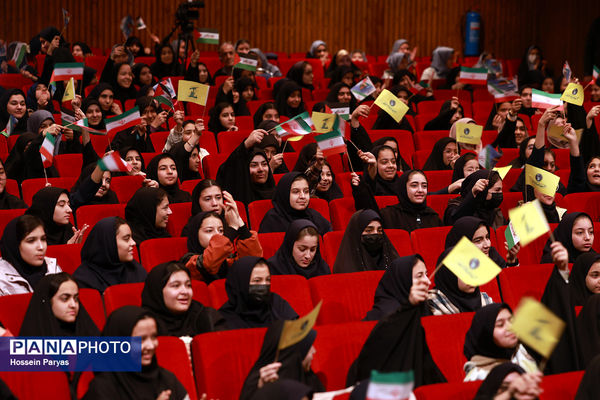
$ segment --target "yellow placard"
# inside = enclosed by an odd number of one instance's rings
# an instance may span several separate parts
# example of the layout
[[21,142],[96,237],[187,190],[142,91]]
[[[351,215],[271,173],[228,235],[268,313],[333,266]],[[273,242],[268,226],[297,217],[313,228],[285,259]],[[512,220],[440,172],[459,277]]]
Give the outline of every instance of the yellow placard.
[[387,89],[384,89],[376,99],[374,104],[378,105],[382,109],[388,113],[396,122],[400,122],[406,113],[409,109],[407,105],[399,99]]
[[311,330],[315,324],[323,301],[321,300],[313,310],[303,317],[293,320],[285,320],[278,346],[279,350],[286,348],[299,342],[305,338]]
[[470,123],[456,123],[456,138],[457,142],[471,144],[476,145],[480,143],[483,130],[483,126]]
[[463,236],[463,237],[444,259],[442,263],[456,275],[460,279],[468,285],[475,286],[480,286],[487,283],[497,276],[500,272],[501,268],[470,241],[470,240]]
[[556,191],[558,187],[560,179],[559,177],[543,169],[533,166],[529,164],[525,164],[525,174],[526,184],[531,186],[546,195],[551,196],[555,196]]
[[514,315],[511,329],[521,341],[535,350],[547,359],[551,354],[560,339],[565,326],[565,323],[542,304],[530,297],[524,297],[520,302],[518,307]]
[[524,246],[533,241],[550,230],[548,223],[540,202],[537,199],[526,203],[518,207],[509,210],[509,218],[513,227],[519,238],[522,246]]
[[[551,123],[548,128],[547,135],[550,141],[558,147],[563,148],[567,148],[569,145],[568,139],[564,136],[563,131],[564,131],[563,126]],[[576,136],[578,141],[580,141],[583,132],[583,128],[575,130]],[[559,143],[556,143],[549,138],[553,138]]]
[[512,168],[509,164],[508,166],[502,167],[495,167],[491,170],[498,172],[498,175],[499,173],[501,179],[503,180],[511,168]]
[[315,127],[315,132],[320,133],[326,133],[332,131],[335,121],[337,117],[337,114],[316,112],[312,112],[311,119]]
[[178,88],[177,99],[180,101],[184,101],[193,102],[197,104],[205,106],[206,104],[209,90],[209,86],[199,83],[191,81],[180,80],[178,84]]
[[582,85],[577,83],[569,83],[562,95],[560,99],[568,103],[580,106],[584,103],[584,89]]
[[72,76],[66,83],[64,92],[62,100],[62,102],[70,101],[74,99],[75,97],[75,92],[74,79]]

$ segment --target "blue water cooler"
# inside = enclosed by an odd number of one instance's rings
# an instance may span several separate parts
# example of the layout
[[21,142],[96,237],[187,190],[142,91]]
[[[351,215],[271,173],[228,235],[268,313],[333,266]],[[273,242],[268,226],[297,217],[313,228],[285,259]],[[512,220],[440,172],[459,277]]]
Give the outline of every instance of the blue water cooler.
[[481,21],[481,15],[474,11],[469,11],[466,15],[465,45],[465,49],[464,56],[479,56],[480,41]]

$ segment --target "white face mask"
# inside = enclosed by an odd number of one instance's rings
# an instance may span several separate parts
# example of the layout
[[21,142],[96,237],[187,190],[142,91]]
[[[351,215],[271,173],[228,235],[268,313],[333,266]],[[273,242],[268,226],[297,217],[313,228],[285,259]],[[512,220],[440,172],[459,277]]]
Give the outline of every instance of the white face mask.
[[529,63],[535,63],[535,62],[537,59],[537,55],[533,54],[529,54],[531,55],[528,55],[528,59]]

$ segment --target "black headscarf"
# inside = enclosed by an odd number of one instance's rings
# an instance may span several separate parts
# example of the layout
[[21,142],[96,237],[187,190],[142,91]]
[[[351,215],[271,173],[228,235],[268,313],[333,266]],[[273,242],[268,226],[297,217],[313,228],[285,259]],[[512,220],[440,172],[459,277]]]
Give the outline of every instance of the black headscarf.
[[579,350],[581,356],[585,367],[589,365],[594,357],[600,354],[600,295],[595,294],[589,296],[576,320],[576,328]]
[[384,273],[376,289],[373,308],[367,314],[365,320],[378,320],[392,313],[402,306],[410,306],[409,296],[413,281],[412,274],[413,268],[419,260],[423,261],[422,257],[417,254],[408,256],[400,257],[393,261],[391,265]]
[[20,243],[17,238],[17,222],[21,217],[17,217],[10,221],[5,228],[1,239],[0,240],[0,249],[2,256],[2,258],[12,265],[19,274],[29,283],[32,288],[37,284],[48,271],[45,260],[41,266],[32,266],[26,263],[21,256],[19,248]]
[[78,267],[73,276],[81,287],[96,289],[102,293],[109,286],[117,284],[142,282],[146,276],[146,270],[137,261],[133,260],[129,262],[122,262],[119,258],[116,239],[117,231],[116,222],[116,217],[107,217],[96,223],[92,229],[81,250],[81,254],[82,264]]
[[600,254],[593,252],[587,252],[589,253],[584,253],[578,256],[572,268],[569,278],[569,286],[572,298],[574,301],[576,306],[584,305],[586,302],[593,294],[588,288],[586,284],[586,277],[593,264],[600,261]]
[[[555,229],[553,233],[555,240],[561,242],[568,252],[569,256],[569,263],[573,263],[582,253],[573,246],[572,235],[573,226],[577,218],[584,216],[593,221],[589,215],[583,212],[574,212],[572,213],[565,213],[561,221]],[[550,246],[553,241],[549,238],[545,245],[540,263],[552,263],[551,249]],[[590,249],[589,253],[595,253],[594,249]]]
[[[346,88],[351,89],[351,87],[346,84],[342,82],[338,82],[333,84],[330,88],[330,90],[325,100],[326,104],[336,104],[334,103],[343,104],[338,99],[338,94],[342,88]],[[350,103],[347,103],[350,108],[350,112],[353,112],[357,105],[355,97],[350,93],[351,98]],[[352,72],[352,70],[348,68],[347,72]]]
[[308,183],[308,179],[300,172],[291,172],[284,175],[279,182],[276,187],[272,202],[274,208],[269,210],[261,222],[259,232],[287,232],[292,222],[299,219],[306,219],[312,222],[316,227],[320,235],[323,235],[331,230],[331,224],[317,211],[308,207],[304,210],[295,210],[290,204],[290,193],[292,184],[295,180],[304,178]]
[[[217,213],[213,212],[204,212],[202,211],[191,217],[186,225],[185,234],[187,237],[187,244],[188,252],[193,254],[202,255],[206,249],[199,242],[198,233],[203,222],[208,217],[212,217]],[[210,282],[216,279],[227,277],[228,267],[228,263],[224,261],[216,274],[212,275],[207,272],[205,268],[198,268],[198,271],[203,275],[205,282]],[[223,224],[224,229],[226,226],[223,217],[219,216]]]
[[[110,204],[119,204],[118,198],[115,192],[110,189],[101,197],[94,196],[91,200],[85,203],[85,205]],[[75,193],[81,185],[86,179],[90,179],[90,177],[96,166],[97,165],[93,163],[83,167],[80,176],[71,189],[71,193]],[[112,178],[112,171],[111,176]]]
[[444,266],[435,273],[435,283],[436,289],[440,290],[448,299],[452,304],[458,308],[460,312],[471,312],[481,308],[481,295],[479,287],[476,287],[472,293],[465,292],[459,289],[458,284],[458,279],[456,275],[450,271],[447,267]]
[[279,320],[273,323],[266,332],[259,357],[250,371],[245,381],[241,391],[240,400],[249,400],[257,389],[258,382],[260,378],[260,368],[272,363],[278,353],[277,362],[283,364],[277,372],[280,379],[291,379],[300,383],[306,384],[314,391],[324,391],[324,386],[312,370],[305,371],[302,365],[302,361],[306,356],[315,340],[317,334],[315,330],[311,330],[306,337],[299,342],[293,345],[279,351],[277,349],[285,321]]
[[266,111],[270,109],[276,108],[273,102],[267,102],[262,104],[261,104],[256,111],[253,116],[254,127],[258,129],[258,125],[263,121],[263,116]]
[[[132,66],[132,72],[134,76],[133,83],[134,84],[140,87],[144,86],[140,81],[140,77],[141,73],[144,68],[148,68],[151,70],[150,66],[144,63],[137,63]],[[152,82],[154,83],[155,79],[154,74],[153,77]]]
[[303,82],[303,78],[305,66],[310,63],[303,61],[299,61],[292,66],[288,71],[286,75],[287,78],[295,83],[299,86],[303,88],[307,89],[311,91],[315,89],[313,85],[308,85]]
[[[400,149],[399,143],[398,143],[397,139],[391,136],[386,136],[388,137],[383,137],[378,139],[372,143],[372,148],[374,149],[380,146],[385,145],[386,142],[391,141],[396,142],[396,149]],[[405,171],[411,169],[411,165],[406,162],[402,156],[398,150],[398,154],[396,157],[397,171]]]
[[467,360],[471,360],[472,357],[476,355],[498,359],[510,360],[516,349],[508,349],[502,348],[495,344],[493,335],[496,319],[501,310],[506,309],[512,313],[512,309],[505,303],[492,303],[477,310],[474,316],[470,327],[466,334],[463,352]]
[[318,147],[316,143],[309,143],[302,148],[298,156],[297,162],[294,166],[293,170],[304,174],[310,165],[315,159],[315,155]]
[[376,220],[381,222],[381,217],[373,210],[368,209],[364,210],[360,210],[353,214],[348,223],[340,245],[338,249],[338,253],[333,268],[333,273],[345,273],[372,270],[385,270],[389,268],[394,260],[400,257],[385,232],[382,235],[382,243],[381,248],[375,251],[369,251],[362,242],[362,232],[371,222]]
[[300,86],[294,82],[288,81],[282,85],[275,99],[275,104],[280,116],[284,116],[292,118],[305,111],[306,111],[305,105],[303,99],[300,103],[298,107],[294,108],[288,105],[287,100],[290,95],[295,91],[299,91],[301,99],[302,97],[302,90]]
[[239,94],[241,96],[242,96],[242,92],[248,87],[252,87],[254,91],[254,95],[252,99],[253,100],[257,100],[257,96],[256,92],[258,88],[258,87],[254,80],[251,79],[247,77],[241,77],[235,81],[234,87]]
[[[86,113],[89,107],[93,105],[97,105],[103,114],[103,112],[99,102],[97,98],[88,97],[82,101],[81,110],[85,113]],[[105,128],[104,119],[101,119],[100,123],[96,125],[93,125],[90,123],[88,118],[89,127],[94,128],[92,129],[104,130]]]
[[472,189],[479,179],[489,179],[489,184],[483,191],[479,192],[475,198],[475,206],[472,211],[472,215],[482,219],[483,219],[487,226],[492,226],[496,217],[499,208],[488,208],[486,205],[486,198],[488,191],[500,178],[499,174],[495,171],[490,172],[489,170],[481,169],[474,172],[467,177],[466,177],[461,186],[459,200],[461,201],[468,196],[472,196]]
[[[6,181],[5,183],[5,187],[0,193],[0,210],[16,209],[27,208],[25,202],[18,197],[11,194],[7,192]],[[0,167],[5,169],[4,163],[1,159],[0,162]]]
[[262,388],[257,390],[251,398],[253,400],[301,400],[305,397],[311,398],[314,390],[310,387],[293,379],[281,379],[281,378],[273,382],[267,383]]
[[479,388],[475,396],[475,400],[493,400],[496,396],[505,378],[511,373],[516,372],[520,375],[526,373],[519,365],[508,362],[495,366],[489,373]]
[[[141,372],[98,372],[90,384],[88,391],[84,398],[88,400],[100,400],[109,398],[113,400],[139,400],[156,399],[160,393],[167,389],[171,391],[170,400],[182,400],[188,396],[186,390],[173,373],[163,368],[159,367],[155,356],[149,366],[142,366]],[[119,308],[111,313],[106,322],[102,336],[131,336],[136,324],[143,319],[152,317],[150,312],[140,307],[131,305]]]
[[178,177],[180,172],[180,169],[174,157],[167,153],[162,153],[154,157],[149,163],[147,167],[147,178],[157,181],[159,183],[159,187],[167,193],[169,199],[169,203],[179,203],[192,201],[189,193],[180,189],[178,181],[177,179],[174,184],[168,186],[164,185],[159,181],[158,174],[158,169],[160,161],[166,158],[171,159],[175,164],[178,171]]
[[332,183],[327,191],[320,191],[316,186],[314,193],[315,196],[328,202],[332,200],[338,199],[344,197],[343,193],[338,185],[335,180],[335,174],[329,162],[325,161],[324,164],[328,166],[331,174]]
[[63,272],[57,274],[46,275],[37,284],[24,317],[19,336],[99,336],[100,332],[81,302],[79,304],[79,310],[75,321],[71,323],[64,322],[56,318],[52,310],[52,298],[56,292],[52,294],[53,288],[57,282],[62,281],[55,289],[59,289],[61,284],[71,279],[67,273]]
[[[106,90],[110,90],[113,94],[113,100],[115,97],[115,90],[111,84],[104,82],[100,82],[92,89],[86,99],[92,99],[99,100],[100,94]],[[104,118],[108,117],[114,114],[111,109],[107,110],[103,110],[101,106],[100,108]],[[104,119],[103,121],[102,123],[104,123]]]
[[[156,47],[155,51],[156,57],[156,61],[151,65],[151,69],[154,77],[160,80],[161,79],[166,77],[175,76],[184,76],[184,70],[183,65],[179,64],[178,60],[177,52],[174,51],[168,43],[164,42]],[[171,64],[166,64],[161,61],[161,52],[164,47],[171,49],[173,56]]]
[[[124,108],[126,100],[132,99],[136,99],[137,95],[137,91],[134,85],[133,79],[131,84],[128,88],[120,86],[118,82],[118,76],[120,68],[124,65],[130,65],[126,62],[117,64],[112,68],[111,84],[114,89],[114,99],[120,101]],[[140,110],[141,114],[145,110]]]
[[136,191],[136,192],[129,201],[125,209],[125,213],[126,219],[132,230],[134,240],[138,246],[145,240],[149,239],[171,237],[166,229],[156,227],[156,215],[157,207],[166,193],[161,189],[157,188],[143,187]]
[[197,301],[190,299],[191,303],[187,311],[181,314],[175,314],[168,309],[164,301],[163,290],[173,272],[184,270],[191,279],[189,271],[180,264],[180,269],[170,271],[170,267],[177,264],[173,262],[166,262],[153,267],[146,278],[144,288],[142,292],[142,306],[151,311],[157,322],[159,335],[176,336],[194,336],[202,333],[214,331],[214,327],[210,318],[209,309]]
[[53,221],[55,207],[61,194],[69,195],[68,190],[56,187],[44,187],[37,192],[33,197],[31,206],[27,209],[26,214],[34,215],[40,218],[44,223],[47,240],[48,245],[65,244],[73,235],[72,226],[70,223],[66,225],[60,225]]
[[600,355],[598,355],[589,363],[584,375],[579,385],[575,398],[575,400],[593,400],[597,399],[600,394],[600,389],[598,385],[598,378],[600,375]]
[[330,268],[321,256],[320,247],[317,243],[317,250],[311,264],[305,268],[298,265],[292,256],[294,244],[301,230],[308,227],[317,228],[311,221],[304,219],[297,219],[290,224],[285,236],[282,244],[273,257],[268,260],[270,264],[270,268],[273,275],[301,275],[308,279],[317,276],[330,274]]
[[268,264],[264,258],[248,256],[240,259],[231,266],[226,279],[225,288],[228,296],[228,300],[219,310],[227,322],[227,326],[231,329],[239,329],[257,327],[265,327],[277,320],[284,319],[296,319],[298,316],[289,304],[277,294],[271,293],[270,298],[267,302],[257,304],[252,302],[249,295],[249,283],[253,268],[260,262]]
[[17,180],[20,184],[25,179],[29,178],[28,174],[26,170],[28,158],[25,153],[26,149],[30,146],[30,143],[37,139],[39,135],[36,133],[31,133],[27,132],[27,133],[20,134],[9,154],[4,164],[8,178]]
[[452,182],[456,182],[457,180],[465,178],[464,173],[464,168],[467,162],[473,160],[477,160],[477,155],[471,152],[467,152],[458,158],[455,162],[453,170],[452,178]]
[[[26,98],[25,93],[20,89],[10,89],[3,93],[3,94],[0,98],[0,130],[4,129],[8,123],[10,118],[10,115],[7,110],[7,106],[10,99],[13,95],[22,95],[25,100]],[[28,114],[26,110],[24,116],[18,120],[17,125],[13,129],[11,135],[21,134],[27,131]]]
[[[118,150],[120,155],[123,160],[125,160],[128,152],[133,150],[137,152],[140,157],[141,165],[141,171],[145,173],[146,169],[144,158],[141,151],[137,148],[132,146],[127,146],[129,147],[123,147]],[[116,172],[114,176],[119,176]],[[123,176],[126,175],[125,171],[124,173],[123,171]]]
[[443,157],[444,150],[446,146],[450,143],[456,143],[456,139],[449,137],[445,137],[438,140],[435,144],[430,155],[427,160],[422,170],[428,171],[433,170],[450,170],[453,168],[449,165],[444,164]]

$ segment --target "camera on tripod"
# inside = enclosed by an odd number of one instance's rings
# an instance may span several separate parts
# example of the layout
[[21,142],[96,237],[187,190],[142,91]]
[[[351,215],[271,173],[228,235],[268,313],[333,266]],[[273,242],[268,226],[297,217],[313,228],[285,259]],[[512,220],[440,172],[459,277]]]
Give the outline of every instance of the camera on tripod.
[[180,4],[177,9],[175,14],[175,18],[176,26],[180,27],[183,33],[191,33],[194,29],[194,22],[192,21],[199,19],[199,10],[205,7],[204,1],[187,1]]

